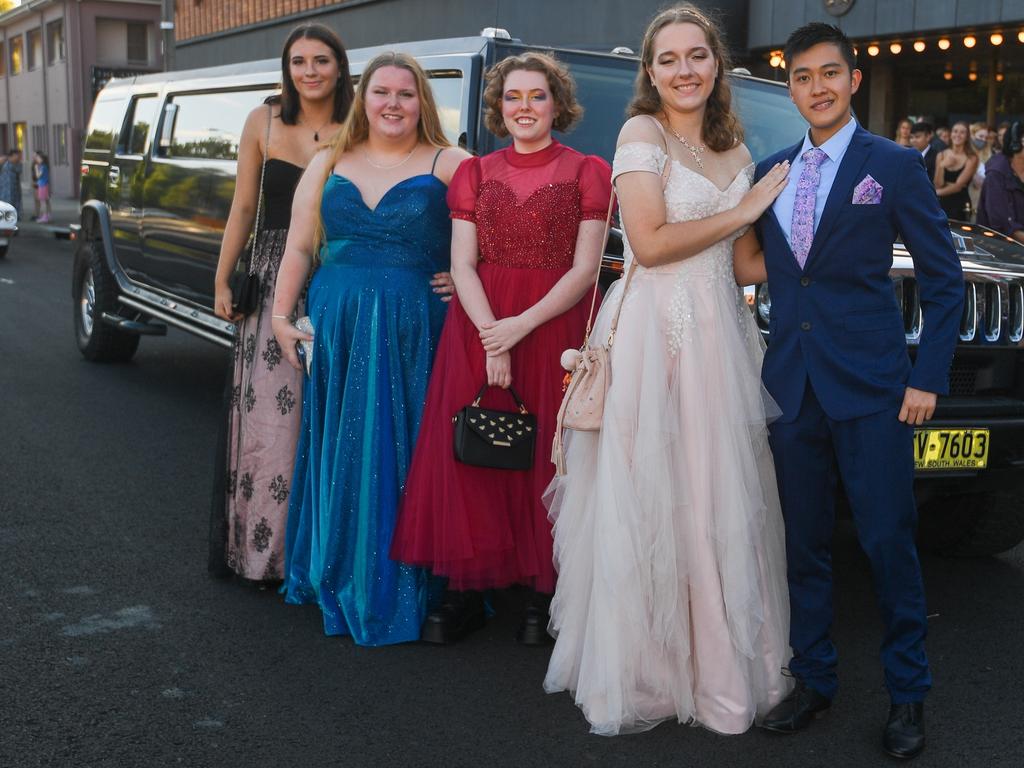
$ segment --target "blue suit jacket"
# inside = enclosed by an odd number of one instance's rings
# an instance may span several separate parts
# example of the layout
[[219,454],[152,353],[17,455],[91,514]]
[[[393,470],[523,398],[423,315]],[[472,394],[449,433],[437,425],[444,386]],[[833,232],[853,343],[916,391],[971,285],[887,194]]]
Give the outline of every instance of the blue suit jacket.
[[[836,421],[857,418],[901,404],[906,386],[940,394],[948,393],[948,372],[958,338],[963,299],[963,275],[946,222],[919,152],[871,134],[858,126],[836,175],[803,270],[799,266],[771,207],[763,214],[756,227],[765,255],[771,299],[770,339],[761,374],[766,387],[783,411],[782,422],[796,419],[808,380],[827,415]],[[915,364],[911,366],[901,313],[889,274],[892,263],[892,245],[899,232],[913,259],[923,308],[923,327]],[[883,188],[881,204],[852,204],[855,187],[869,174]],[[758,180],[778,161],[795,158],[802,142],[759,163],[755,175]]]

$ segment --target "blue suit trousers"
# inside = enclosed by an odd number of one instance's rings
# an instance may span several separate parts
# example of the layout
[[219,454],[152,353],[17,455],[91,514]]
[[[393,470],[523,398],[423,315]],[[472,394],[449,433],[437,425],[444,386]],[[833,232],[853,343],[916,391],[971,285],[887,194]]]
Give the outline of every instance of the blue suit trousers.
[[828,418],[807,380],[799,413],[792,422],[774,422],[769,429],[785,520],[791,612],[791,671],[808,685],[831,699],[837,692],[837,653],[830,636],[833,614],[831,543],[834,525],[834,502],[837,480],[841,479],[850,505],[860,543],[870,562],[876,595],[885,628],[881,651],[887,685],[893,704],[922,701],[932,683],[924,647],[927,619],[923,583],[915,541],[917,514],[913,490],[913,428],[897,420],[898,410],[891,408],[862,417],[839,421]]

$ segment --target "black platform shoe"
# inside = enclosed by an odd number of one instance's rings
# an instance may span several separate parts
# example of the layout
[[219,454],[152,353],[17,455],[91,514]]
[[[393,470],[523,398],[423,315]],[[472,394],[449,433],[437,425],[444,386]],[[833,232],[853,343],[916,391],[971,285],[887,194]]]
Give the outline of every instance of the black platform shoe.
[[553,639],[546,630],[550,619],[548,610],[551,597],[546,595],[535,594],[526,609],[524,618],[515,638],[520,644],[528,646],[545,646],[553,643]]
[[917,756],[923,751],[925,744],[923,702],[892,704],[884,732],[883,741],[883,748],[888,755],[898,758],[909,759]]
[[484,602],[481,593],[473,591],[457,592],[446,592],[441,606],[428,612],[421,631],[421,641],[434,644],[450,644],[458,641],[472,632],[482,628],[486,621]]

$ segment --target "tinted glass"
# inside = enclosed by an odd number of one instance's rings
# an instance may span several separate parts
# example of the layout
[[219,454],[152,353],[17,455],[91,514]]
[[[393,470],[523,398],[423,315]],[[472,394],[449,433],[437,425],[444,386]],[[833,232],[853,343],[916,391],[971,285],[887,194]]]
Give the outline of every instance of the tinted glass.
[[85,145],[86,149],[95,149],[110,150],[116,126],[120,125],[125,104],[124,99],[105,100],[101,97],[95,104],[88,131],[88,136]]
[[159,100],[157,96],[147,96],[137,98],[134,103],[130,130],[120,143],[119,152],[135,155],[144,154],[146,138],[155,123],[156,111]]
[[745,141],[756,163],[774,153],[801,141],[807,130],[808,126],[790,99],[786,88],[760,82],[733,78],[731,82],[734,107],[745,129]]
[[261,104],[275,90],[250,90],[181,95],[172,98],[177,110],[170,146],[164,151],[167,157],[237,160],[238,148],[245,120],[251,110]]
[[635,76],[635,62],[620,62],[614,59],[606,58],[591,64],[583,57],[576,58],[569,54],[559,54],[559,58],[567,64],[577,84],[578,100],[585,110],[582,121],[567,135],[557,135],[560,141],[585,154],[599,155],[611,163],[619,131],[626,119],[625,111],[632,94],[633,81]]
[[461,132],[460,122],[462,109],[462,99],[463,79],[461,70],[429,71],[431,88],[437,107],[443,131],[448,139],[453,145],[457,145],[459,136]]

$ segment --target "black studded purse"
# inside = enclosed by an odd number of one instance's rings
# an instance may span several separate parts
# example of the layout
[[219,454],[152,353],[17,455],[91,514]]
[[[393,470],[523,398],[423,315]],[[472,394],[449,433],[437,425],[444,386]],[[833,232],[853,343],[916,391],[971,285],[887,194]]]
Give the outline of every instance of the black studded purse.
[[529,412],[511,386],[508,390],[518,407],[517,411],[504,411],[482,408],[478,405],[489,386],[485,383],[472,403],[459,410],[453,418],[454,428],[454,452],[457,460],[469,465],[512,470],[526,470],[532,468],[536,441],[536,417]]

